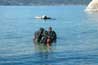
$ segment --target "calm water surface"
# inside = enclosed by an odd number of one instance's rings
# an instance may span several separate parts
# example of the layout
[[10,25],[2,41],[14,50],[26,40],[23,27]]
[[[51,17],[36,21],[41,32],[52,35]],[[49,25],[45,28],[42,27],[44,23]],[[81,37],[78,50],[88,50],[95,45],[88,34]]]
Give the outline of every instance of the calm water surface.
[[[0,6],[0,65],[98,65],[98,13],[88,13],[84,12],[84,10],[86,6]],[[32,40],[34,32],[38,30],[40,27],[44,27],[46,29],[50,26],[54,27],[53,28],[57,33],[58,38],[57,39],[57,43],[55,43],[52,45],[50,49],[44,46],[34,45],[33,41]],[[46,20],[34,19],[34,17],[40,15],[45,15],[43,14],[50,16],[57,20]]]

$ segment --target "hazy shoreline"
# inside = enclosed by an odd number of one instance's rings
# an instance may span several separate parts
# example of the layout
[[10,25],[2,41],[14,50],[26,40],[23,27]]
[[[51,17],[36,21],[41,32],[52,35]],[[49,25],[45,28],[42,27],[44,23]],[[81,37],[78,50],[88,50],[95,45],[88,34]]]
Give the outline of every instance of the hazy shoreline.
[[0,5],[1,6],[87,6],[88,4],[83,5],[81,4],[60,4],[62,5],[58,4],[60,5]]

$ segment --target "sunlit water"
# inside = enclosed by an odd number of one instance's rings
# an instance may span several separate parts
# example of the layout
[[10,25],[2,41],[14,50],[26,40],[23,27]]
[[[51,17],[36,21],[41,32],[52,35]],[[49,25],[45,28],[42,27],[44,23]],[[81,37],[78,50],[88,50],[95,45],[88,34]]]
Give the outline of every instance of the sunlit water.
[[[98,65],[98,13],[88,13],[84,12],[84,9],[87,7],[85,6],[0,6],[0,65]],[[38,30],[41,27],[45,27],[43,28],[48,29],[49,26],[53,27],[57,34],[57,43],[55,43],[50,47],[52,48],[48,48],[44,46],[35,45],[32,40],[34,32]],[[46,20],[34,19],[35,16],[44,15],[44,14],[50,16],[57,20]]]

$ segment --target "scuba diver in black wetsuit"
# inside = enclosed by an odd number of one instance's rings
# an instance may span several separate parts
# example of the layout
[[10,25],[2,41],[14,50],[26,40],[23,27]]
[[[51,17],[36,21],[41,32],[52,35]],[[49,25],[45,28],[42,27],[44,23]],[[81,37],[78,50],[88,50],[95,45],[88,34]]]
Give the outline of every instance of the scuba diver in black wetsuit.
[[52,27],[49,27],[48,30],[48,36],[50,36],[51,40],[51,42],[56,42],[57,35],[56,35],[55,31],[52,30]]
[[34,42],[36,42],[40,43],[40,41],[43,35],[44,29],[45,28],[39,28],[41,29],[36,32],[35,32],[34,36],[34,40],[33,38]]
[[39,30],[36,32],[35,32],[33,41],[36,43],[38,43],[42,44],[47,45],[48,48],[50,46],[52,42],[56,42],[56,38],[57,38],[55,31],[52,30],[52,27],[50,27],[49,26],[48,31],[44,30],[44,28],[40,28],[40,30]]
[[46,31],[44,31],[43,35],[40,42],[44,44],[46,44],[48,32]]

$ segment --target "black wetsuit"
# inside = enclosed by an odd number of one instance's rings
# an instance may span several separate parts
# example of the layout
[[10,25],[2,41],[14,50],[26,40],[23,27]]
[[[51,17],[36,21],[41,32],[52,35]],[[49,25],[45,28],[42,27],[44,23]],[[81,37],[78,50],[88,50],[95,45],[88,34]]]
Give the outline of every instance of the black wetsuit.
[[44,30],[43,35],[40,42],[44,44],[48,43],[46,42],[47,40],[48,33],[49,32],[45,31]]
[[37,31],[36,33],[35,31],[35,41],[39,43],[42,37],[43,36],[41,31]]
[[49,33],[48,31],[48,36],[50,36],[51,40],[51,42],[56,42],[57,35],[56,35],[55,31],[50,31]]

